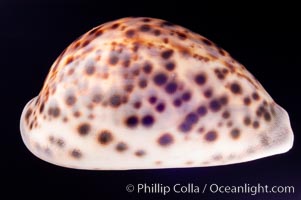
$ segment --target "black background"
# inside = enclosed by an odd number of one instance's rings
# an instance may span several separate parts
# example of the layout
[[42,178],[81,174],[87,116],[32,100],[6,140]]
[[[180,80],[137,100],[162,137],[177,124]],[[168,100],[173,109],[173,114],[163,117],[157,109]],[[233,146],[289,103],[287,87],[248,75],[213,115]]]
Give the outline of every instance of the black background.
[[[300,72],[300,30],[301,12],[297,10],[298,6],[288,2],[282,3],[273,2],[269,5],[264,5],[260,3],[242,1],[238,3],[219,2],[191,1],[171,2],[166,5],[162,2],[148,1],[137,2],[109,0],[96,2],[84,1],[57,2],[53,1],[11,1],[7,0],[0,3],[1,69],[1,142],[1,157],[0,162],[1,172],[1,183],[0,196],[7,194],[11,196],[20,195],[24,198],[37,199],[48,197],[59,199],[64,197],[70,199],[141,199],[153,197],[157,199],[175,198],[184,199],[262,199],[287,199],[292,200],[301,199],[301,188],[300,123],[301,116]],[[32,98],[37,95],[40,89],[51,65],[64,48],[79,36],[93,27],[105,22],[127,16],[146,16],[164,19],[188,28],[207,37],[228,51],[236,59],[245,65],[262,84],[275,100],[289,112],[295,136],[295,143],[293,149],[287,153],[250,162],[232,165],[206,168],[149,170],[117,171],[91,171],[67,169],[49,164],[33,156],[24,146],[19,133],[19,119],[24,105]],[[135,184],[142,183],[159,183],[171,186],[177,183],[185,184],[190,183],[197,185],[216,183],[222,185],[240,185],[244,184],[293,185],[295,189],[295,194],[267,194],[263,195],[215,194],[169,194],[165,197],[160,194],[154,195],[146,194],[126,193],[125,186],[130,183]]]

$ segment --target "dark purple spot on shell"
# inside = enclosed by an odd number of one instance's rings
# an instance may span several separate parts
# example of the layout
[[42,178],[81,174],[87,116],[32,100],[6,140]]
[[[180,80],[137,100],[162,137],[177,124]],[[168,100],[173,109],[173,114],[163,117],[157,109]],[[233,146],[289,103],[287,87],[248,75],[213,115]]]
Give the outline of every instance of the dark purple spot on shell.
[[121,103],[122,98],[118,95],[116,93],[114,96],[113,94],[110,98],[110,105],[113,107],[118,107]]
[[252,98],[255,100],[259,100],[260,98],[260,97],[257,92],[255,92],[252,94]]
[[195,76],[195,82],[199,85],[201,85],[205,84],[206,80],[206,78],[205,74],[202,73]]
[[127,147],[126,143],[122,142],[119,142],[116,146],[116,150],[120,152],[125,152],[123,151],[127,150],[128,146]]
[[156,103],[157,99],[155,96],[151,96],[150,98],[149,96],[149,102],[152,104]]
[[173,103],[176,107],[178,107],[182,105],[182,103],[181,99],[178,98],[174,100]]
[[174,70],[175,66],[176,65],[172,62],[168,62],[167,64],[166,62],[165,68],[169,71],[170,71]]
[[179,125],[179,130],[184,133],[190,132],[189,131],[192,129],[192,125],[190,123],[186,123],[184,122]]
[[131,116],[126,119],[126,124],[127,126],[132,128],[133,127],[137,126],[137,125],[139,122],[138,118],[135,116]]
[[159,112],[163,112],[165,108],[165,104],[164,103],[160,103],[156,106],[156,110]]
[[210,131],[206,133],[205,138],[206,141],[211,142],[215,141],[217,138],[217,132],[215,131]]
[[146,126],[144,127],[149,127],[153,125],[154,121],[154,117],[151,115],[147,115],[143,117],[142,120],[142,125]]
[[189,101],[191,98],[191,93],[189,92],[184,92],[182,95],[182,100],[185,101]]
[[227,96],[223,96],[220,98],[220,102],[222,105],[226,105],[228,103],[228,99]]
[[164,85],[167,81],[167,76],[166,75],[162,73],[159,73],[155,75],[153,81],[154,79],[155,84],[159,86]]
[[230,87],[231,92],[235,94],[240,94],[242,91],[241,86],[237,83],[232,83]]
[[82,157],[82,153],[77,149],[75,149],[71,151],[71,156],[77,159],[81,158]]
[[175,93],[178,87],[177,83],[175,82],[171,82],[167,84],[165,88],[165,90],[168,94],[172,94]]
[[147,74],[151,73],[152,69],[152,65],[150,63],[146,63],[143,67],[143,71]]
[[209,106],[210,110],[214,112],[216,112],[220,110],[221,109],[221,105],[219,101],[215,99],[214,98],[211,102],[210,100]]
[[199,106],[197,109],[197,114],[201,117],[206,115],[207,113],[207,108],[204,106]]
[[165,147],[171,145],[173,143],[173,139],[172,135],[168,133],[165,133],[161,135],[158,139],[158,141],[159,145]]
[[198,119],[198,115],[197,114],[192,112],[193,113],[190,113],[186,116],[185,121],[185,123],[192,124],[190,125],[197,123]]
[[166,50],[162,52],[161,55],[163,59],[169,59],[173,54],[173,50]]

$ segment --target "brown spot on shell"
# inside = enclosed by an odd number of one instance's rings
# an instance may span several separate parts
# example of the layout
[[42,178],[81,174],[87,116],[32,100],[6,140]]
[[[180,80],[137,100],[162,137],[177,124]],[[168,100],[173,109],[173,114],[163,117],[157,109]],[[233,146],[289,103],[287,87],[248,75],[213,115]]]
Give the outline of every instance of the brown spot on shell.
[[245,97],[243,100],[244,104],[247,105],[247,106],[251,104],[251,99],[249,97]]
[[111,55],[109,59],[109,63],[112,65],[116,65],[117,64],[119,59],[118,56],[113,54],[114,55]]
[[157,29],[155,31],[154,29],[154,34],[155,36],[159,36],[161,33],[161,31]]
[[176,32],[179,39],[181,40],[185,40],[187,37],[188,36],[184,33],[180,32]]
[[214,45],[213,44],[212,42],[205,38],[202,38],[202,42],[207,45],[210,46]]
[[70,106],[74,105],[76,101],[76,97],[74,95],[71,95],[67,96],[66,100],[66,104],[69,106]]
[[25,116],[25,120],[28,121],[29,121],[29,119],[32,113],[32,109],[29,108],[26,113]]
[[127,36],[125,37],[132,38],[133,38],[135,34],[135,31],[132,29],[128,30],[127,30],[125,34]]
[[232,138],[235,139],[239,138],[240,134],[240,130],[237,128],[233,128],[235,129],[232,129],[230,133]]
[[44,110],[45,104],[43,101],[40,106],[39,111],[41,114]]
[[59,140],[58,138],[56,142],[57,146],[62,147],[66,146],[65,145],[65,144],[64,140],[59,138]]
[[150,25],[146,24],[142,24],[144,25],[141,25],[139,29],[140,29],[141,32],[147,32],[151,30],[151,29]]
[[71,57],[68,57],[66,61],[66,65],[71,64],[69,63],[73,62],[74,59],[73,56],[69,56]]
[[127,92],[129,92],[129,93],[133,91],[134,87],[133,85],[129,84],[128,84],[124,86],[124,90]]
[[98,139],[99,143],[105,145],[111,142],[112,142],[113,138],[112,134],[111,132],[107,130],[103,130],[103,132],[102,130],[98,136]]
[[56,106],[54,107],[50,107],[48,110],[48,115],[50,116],[54,116],[52,117],[57,118],[60,114],[60,109]]
[[142,89],[147,87],[147,83],[146,79],[142,79],[138,81],[140,82],[138,83],[140,88],[142,88]]
[[271,115],[267,112],[264,113],[264,118],[267,122],[271,121]]
[[229,111],[225,111],[222,113],[222,117],[225,119],[227,119],[231,116],[230,115]]
[[88,134],[90,132],[91,128],[90,124],[88,123],[83,123],[79,125],[78,128],[78,133],[83,136]]
[[254,121],[253,124],[253,126],[255,129],[259,128],[260,125],[258,121]]
[[140,101],[136,101],[133,105],[134,108],[139,109],[141,107],[142,103]]
[[255,91],[252,95],[252,98],[255,100],[259,100],[260,98],[259,94],[256,92]]
[[112,29],[116,29],[121,25],[118,23],[116,23],[112,25],[111,28]]
[[141,157],[145,155],[147,153],[143,150],[137,150],[135,153],[136,156]]
[[100,103],[102,99],[102,95],[98,93],[97,93],[93,95],[92,100],[93,103]]
[[251,124],[251,120],[250,117],[246,116],[248,117],[245,117],[243,121],[246,126],[249,126]]

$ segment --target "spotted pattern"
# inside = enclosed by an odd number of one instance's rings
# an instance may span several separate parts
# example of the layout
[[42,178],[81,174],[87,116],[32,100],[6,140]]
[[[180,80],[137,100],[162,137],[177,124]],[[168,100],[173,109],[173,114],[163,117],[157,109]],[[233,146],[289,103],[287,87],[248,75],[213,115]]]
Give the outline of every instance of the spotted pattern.
[[285,151],[292,145],[292,133],[286,112],[277,105],[260,84],[241,64],[236,61],[225,51],[206,38],[180,26],[159,19],[139,18],[124,18],[98,26],[81,36],[65,49],[54,63],[38,96],[28,103],[23,112],[21,120],[21,129],[23,140],[31,151],[44,160],[68,167],[90,169],[122,169],[221,165],[246,161]]

